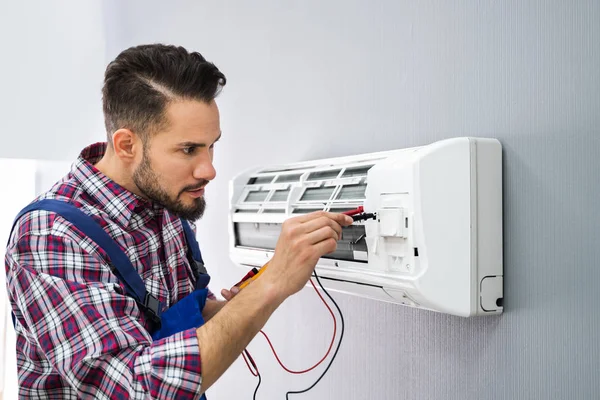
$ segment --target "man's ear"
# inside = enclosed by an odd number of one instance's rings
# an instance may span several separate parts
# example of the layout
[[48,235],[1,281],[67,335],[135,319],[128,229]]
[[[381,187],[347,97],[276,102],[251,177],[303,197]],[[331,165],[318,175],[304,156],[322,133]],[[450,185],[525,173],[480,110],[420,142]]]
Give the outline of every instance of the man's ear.
[[126,163],[133,163],[143,152],[143,147],[141,139],[134,133],[131,130],[122,128],[113,133],[112,140],[113,148],[117,157]]

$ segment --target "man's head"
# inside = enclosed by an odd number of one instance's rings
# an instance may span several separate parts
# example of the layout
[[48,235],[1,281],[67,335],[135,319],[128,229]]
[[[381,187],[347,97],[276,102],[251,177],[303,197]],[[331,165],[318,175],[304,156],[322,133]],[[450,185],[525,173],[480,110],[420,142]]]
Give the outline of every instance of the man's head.
[[213,64],[208,62],[197,52],[189,53],[184,48],[157,44],[138,46],[125,50],[107,67],[103,90],[103,108],[108,139],[108,152],[113,152],[124,169],[125,180],[129,182],[135,192],[162,205],[179,216],[192,220],[200,219],[205,209],[203,188],[216,174],[212,164],[214,143],[220,138],[219,112],[214,99],[226,82],[226,78]]

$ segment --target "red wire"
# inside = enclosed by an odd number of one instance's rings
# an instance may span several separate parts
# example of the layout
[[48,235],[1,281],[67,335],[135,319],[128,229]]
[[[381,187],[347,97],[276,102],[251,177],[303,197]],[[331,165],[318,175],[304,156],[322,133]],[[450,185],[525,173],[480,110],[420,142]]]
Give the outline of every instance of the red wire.
[[332,339],[326,354],[324,356],[318,363],[309,368],[305,370],[299,371],[294,371],[289,369],[283,364],[273,346],[268,336],[261,330],[260,332],[266,339],[270,347],[278,362],[284,370],[290,373],[295,374],[302,374],[308,372],[312,370],[318,366],[326,359],[330,352],[333,346],[335,340],[337,329],[337,322],[334,314],[332,310],[328,304],[324,299],[317,289],[312,280],[309,281],[329,311],[333,319],[334,323],[334,331],[332,337]]
[[[334,324],[334,330],[331,342],[327,351],[321,360],[311,367],[307,369],[299,371],[295,371],[291,370],[284,365],[280,359],[271,341],[265,332],[261,330],[260,331],[267,341],[275,357],[282,368],[286,371],[293,374],[302,374],[311,371],[322,363],[328,356],[334,344],[337,331],[337,321],[332,310],[321,294],[320,294],[311,278],[310,282],[317,294],[332,316]],[[242,354],[244,360],[249,370],[254,377],[258,376],[258,368],[254,362],[250,354],[246,349]],[[342,213],[351,216],[364,212],[364,206],[359,206],[358,208],[344,212]],[[254,275],[253,271],[250,271],[236,286],[245,280]],[[247,355],[257,372],[253,371],[246,357]]]
[[[312,370],[318,366],[326,359],[330,352],[333,346],[335,340],[337,329],[337,321],[334,314],[332,310],[328,304],[318,290],[311,279],[310,282],[313,287],[324,304],[330,313],[333,319],[334,325],[334,330],[331,342],[328,349],[326,353],[321,360],[311,367],[307,369],[299,371],[295,371],[291,370],[284,365],[280,359],[271,341],[264,331],[261,330],[260,333],[264,336],[268,343],[275,357],[282,368],[286,371],[293,374],[302,374],[308,372]],[[249,370],[254,377],[258,376],[258,369],[252,358],[247,350],[243,351],[242,355],[247,366]],[[252,364],[256,369],[255,373],[250,366],[250,364],[246,358],[246,353],[249,358]]]
[[[244,352],[242,354],[244,360],[249,370],[254,377],[258,376],[258,369],[255,363],[250,354],[247,350],[244,350]],[[251,360],[253,365],[256,369],[256,372],[253,371],[246,357],[246,353],[250,359]]]

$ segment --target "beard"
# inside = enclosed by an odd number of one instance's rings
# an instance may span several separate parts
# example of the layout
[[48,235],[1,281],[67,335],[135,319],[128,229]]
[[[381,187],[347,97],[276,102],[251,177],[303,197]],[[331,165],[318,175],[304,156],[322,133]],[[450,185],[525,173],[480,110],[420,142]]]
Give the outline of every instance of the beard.
[[184,187],[175,198],[172,198],[166,190],[159,184],[159,180],[156,174],[151,167],[149,158],[144,148],[143,158],[139,167],[134,171],[133,180],[141,192],[151,201],[160,204],[170,212],[180,217],[194,222],[203,216],[206,206],[204,197],[195,198],[192,205],[185,205],[179,198],[185,191],[197,189],[205,185],[209,182],[204,180],[198,185]]

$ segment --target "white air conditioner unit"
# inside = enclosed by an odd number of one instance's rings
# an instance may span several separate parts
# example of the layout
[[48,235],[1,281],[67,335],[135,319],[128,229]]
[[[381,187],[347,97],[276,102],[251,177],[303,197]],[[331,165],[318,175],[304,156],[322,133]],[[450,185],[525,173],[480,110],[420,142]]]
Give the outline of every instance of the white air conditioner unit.
[[263,265],[272,257],[281,229],[282,222],[288,218],[318,210],[340,212],[363,206],[366,212],[376,213],[378,219],[359,222],[344,228],[336,252],[319,259],[317,270],[325,287],[332,290],[369,298],[466,317],[501,313],[503,309],[502,208],[502,159],[500,143],[494,139],[472,138],[454,138],[419,147],[265,167],[244,172],[230,181],[230,255],[233,261],[246,269]]

